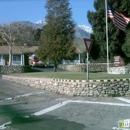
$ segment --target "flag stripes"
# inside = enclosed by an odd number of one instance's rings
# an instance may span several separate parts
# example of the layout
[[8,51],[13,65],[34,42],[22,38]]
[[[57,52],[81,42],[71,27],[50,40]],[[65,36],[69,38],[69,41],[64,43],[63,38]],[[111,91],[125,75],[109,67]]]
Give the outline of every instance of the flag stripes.
[[130,21],[130,18],[127,18],[126,16],[119,12],[115,11],[112,7],[108,5],[108,17],[110,17],[110,18],[117,27],[121,30],[125,31],[125,29],[127,25]]
[[121,13],[118,13],[116,10],[114,16],[115,25],[120,29],[124,31],[125,31],[126,25],[127,27],[127,23],[124,18],[124,17],[121,16]]

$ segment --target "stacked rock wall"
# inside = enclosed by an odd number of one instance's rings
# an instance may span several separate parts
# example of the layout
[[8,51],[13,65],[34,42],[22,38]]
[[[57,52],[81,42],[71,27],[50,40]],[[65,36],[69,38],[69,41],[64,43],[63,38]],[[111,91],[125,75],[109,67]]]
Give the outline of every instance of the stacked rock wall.
[[55,92],[61,94],[75,96],[88,96],[97,97],[102,96],[100,97],[109,96],[126,96],[130,95],[130,79],[122,79],[112,80],[114,79],[108,80],[89,80],[88,82],[85,80],[80,80],[82,81],[76,80],[68,80],[56,79],[40,78],[18,77],[6,75],[4,75],[1,77],[5,80],[8,80],[16,83],[42,89],[49,91]]
[[31,70],[31,66],[13,66],[15,65],[10,66],[4,65],[6,66],[0,66],[0,74],[8,74],[17,73],[30,72]]
[[120,67],[109,67],[108,72],[110,74],[130,74],[130,66],[124,66]]
[[[67,64],[62,65],[62,64],[57,67],[60,68],[61,68],[65,70],[77,72],[86,72],[86,67],[87,69],[86,64],[87,63],[83,63],[79,64],[74,64],[70,65],[72,64],[67,65]],[[90,63],[89,66],[89,71],[92,72],[107,72],[107,64],[105,63]],[[111,67],[112,67],[115,65],[112,63],[108,65]]]

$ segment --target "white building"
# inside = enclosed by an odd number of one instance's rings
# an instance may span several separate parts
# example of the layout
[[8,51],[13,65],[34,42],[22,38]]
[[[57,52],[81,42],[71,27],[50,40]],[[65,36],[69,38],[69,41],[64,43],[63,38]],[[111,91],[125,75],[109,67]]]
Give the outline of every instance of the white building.
[[[23,65],[28,65],[28,58],[29,54],[33,54],[38,47],[36,46],[29,47],[25,46],[27,47],[23,46],[12,46],[12,63],[10,64],[15,65],[20,65],[25,66]],[[9,47],[7,46],[0,46],[0,65],[8,65],[9,63]]]

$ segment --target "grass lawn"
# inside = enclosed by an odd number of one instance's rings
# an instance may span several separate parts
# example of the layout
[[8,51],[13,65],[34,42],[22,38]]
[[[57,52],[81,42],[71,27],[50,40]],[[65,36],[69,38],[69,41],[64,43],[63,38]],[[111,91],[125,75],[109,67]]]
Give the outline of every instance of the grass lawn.
[[[26,73],[12,74],[15,76],[34,77],[40,77],[40,78],[42,77],[51,78],[66,79],[85,80],[87,79],[87,73],[85,72],[73,72],[62,71],[58,72],[34,72]],[[121,79],[128,78],[126,79],[130,78],[130,74],[109,74],[106,72],[97,72],[93,73],[89,73],[89,79],[91,80],[98,79],[96,80],[101,79]]]

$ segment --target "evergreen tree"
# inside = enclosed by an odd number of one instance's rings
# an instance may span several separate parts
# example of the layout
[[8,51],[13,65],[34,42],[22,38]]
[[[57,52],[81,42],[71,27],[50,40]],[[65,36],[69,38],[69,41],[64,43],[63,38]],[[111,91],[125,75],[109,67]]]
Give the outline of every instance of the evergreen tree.
[[[94,40],[93,46],[97,46],[97,49],[96,47],[92,47],[91,55],[94,56],[95,56],[94,52],[98,52],[100,53],[96,53],[96,58],[106,58],[107,54],[106,53],[107,49],[106,44],[106,15],[105,4],[105,0],[95,0],[94,2],[94,6],[95,10],[94,12],[88,11],[87,16],[89,21],[92,26],[93,32],[92,37]],[[112,59],[113,59],[114,56],[119,55],[123,57],[123,58],[127,58],[127,56],[125,53],[125,49],[122,49],[123,44],[124,45],[127,33],[126,31],[124,32],[121,30],[120,30],[115,26],[110,18],[108,18],[108,30],[109,52],[109,58]],[[126,16],[126,17],[130,17],[130,2],[125,0],[108,0],[107,2],[116,10],[119,12],[120,12]]]
[[122,46],[122,49],[127,57],[126,62],[126,63],[130,62],[130,22],[127,26],[126,31],[126,35],[125,42]]
[[39,29],[34,30],[34,37],[36,41],[39,41],[42,30],[43,29],[37,28]]
[[46,22],[47,24],[45,25],[41,34],[39,47],[36,53],[41,58],[45,60],[48,59],[54,63],[54,71],[56,71],[57,66],[59,62],[63,59],[67,59],[71,60],[74,59],[75,55],[76,49],[73,45],[74,36],[75,30],[74,31],[75,25],[75,24],[71,17],[72,17],[71,7],[70,9],[68,0],[47,0],[45,7],[47,9]]

